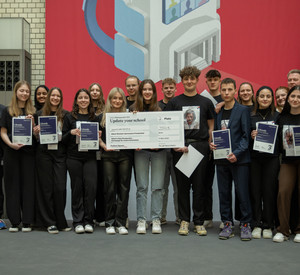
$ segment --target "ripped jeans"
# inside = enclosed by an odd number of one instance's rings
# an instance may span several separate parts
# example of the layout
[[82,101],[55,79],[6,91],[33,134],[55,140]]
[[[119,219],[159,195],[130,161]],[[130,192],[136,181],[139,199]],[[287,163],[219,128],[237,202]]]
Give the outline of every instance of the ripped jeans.
[[151,181],[151,220],[160,219],[162,210],[164,189],[164,179],[166,163],[166,151],[164,150],[157,151],[147,150],[141,150],[139,151],[135,151],[134,160],[135,164],[136,178],[137,191],[136,196],[137,204],[137,220],[147,220],[146,216],[147,197],[149,182],[149,170],[151,166],[151,175],[150,173]]

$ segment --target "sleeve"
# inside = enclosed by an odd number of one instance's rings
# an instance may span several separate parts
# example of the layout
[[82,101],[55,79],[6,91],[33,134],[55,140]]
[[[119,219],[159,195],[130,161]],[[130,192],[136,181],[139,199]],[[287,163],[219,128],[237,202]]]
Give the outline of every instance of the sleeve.
[[241,136],[239,144],[235,150],[234,149],[233,153],[238,160],[240,156],[248,150],[249,146],[250,134],[251,130],[250,121],[250,112],[246,109],[243,108],[241,115]]
[[207,116],[207,120],[214,119],[215,119],[215,110],[214,106],[210,100],[208,100],[208,109]]
[[8,111],[8,107],[6,107],[2,112],[0,122],[0,127],[8,128],[7,122],[8,120],[8,115],[9,115]]
[[72,134],[71,136],[72,125],[71,121],[72,117],[69,113],[65,115],[63,123],[62,134],[62,143],[67,144],[70,142],[71,138]]

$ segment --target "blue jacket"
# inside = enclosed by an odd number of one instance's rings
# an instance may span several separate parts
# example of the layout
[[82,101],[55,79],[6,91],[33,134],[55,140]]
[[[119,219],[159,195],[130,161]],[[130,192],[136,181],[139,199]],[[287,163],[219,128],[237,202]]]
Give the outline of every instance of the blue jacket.
[[[230,129],[230,133],[232,150],[233,154],[236,156],[237,160],[236,165],[241,164],[250,163],[251,159],[250,158],[249,145],[251,129],[250,114],[248,107],[241,105],[236,101],[230,115],[228,126],[228,129]],[[221,131],[221,123],[224,107],[223,107],[217,116],[216,123],[216,129]]]

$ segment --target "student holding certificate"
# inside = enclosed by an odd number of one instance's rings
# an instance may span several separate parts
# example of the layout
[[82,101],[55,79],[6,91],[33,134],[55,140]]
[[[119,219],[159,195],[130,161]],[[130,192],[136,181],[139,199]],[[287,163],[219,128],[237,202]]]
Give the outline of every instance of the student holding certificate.
[[[282,152],[282,162],[279,174],[279,188],[277,200],[278,215],[280,224],[277,230],[278,233],[273,238],[273,242],[281,242],[288,240],[290,233],[289,222],[291,206],[291,199],[294,188],[297,183],[298,187],[298,209],[300,209],[300,173],[299,175],[300,167],[300,156],[293,153],[293,149],[291,145],[293,144],[293,126],[300,126],[300,86],[298,85],[291,88],[289,92],[282,112],[279,116],[277,122],[279,126],[278,137]],[[300,242],[300,210],[298,213],[298,224],[295,233],[294,242]]]
[[256,239],[260,239],[263,232],[263,238],[272,239],[272,230],[274,229],[275,209],[276,205],[277,185],[277,181],[279,169],[279,155],[277,147],[276,145],[275,148],[274,153],[265,153],[253,149],[253,142],[257,134],[257,123],[262,122],[274,125],[279,113],[275,111],[274,97],[273,90],[267,86],[263,86],[256,92],[256,101],[254,110],[251,117],[251,132],[252,142],[250,142],[251,158],[250,175],[250,187],[252,210],[252,237]]
[[[99,224],[101,226],[105,226],[105,206],[103,186],[103,180],[102,173],[103,175],[102,167],[102,163],[101,159],[100,152],[99,150],[96,154],[97,162],[97,192],[96,196],[95,219],[95,224]],[[94,109],[95,113],[97,116],[103,113],[105,106],[105,102],[101,85],[97,83],[92,83],[89,87],[89,91],[91,96],[92,102]]]
[[[152,233],[159,234],[162,232],[161,227],[161,222],[160,222],[163,203],[164,183],[164,179],[166,163],[166,151],[161,149],[143,149],[134,151],[134,160],[136,175],[137,192],[136,196],[137,202],[137,220],[138,220],[136,232],[138,234],[145,234],[147,226],[146,221],[146,216],[147,197],[149,182],[149,165],[151,168],[151,209],[152,229]],[[160,109],[157,100],[157,94],[155,85],[153,81],[148,78],[140,83],[138,92],[135,103],[130,108],[130,110],[139,112],[140,111],[160,111]]]
[[113,88],[109,94],[103,115],[100,115],[102,135],[100,145],[104,150],[102,154],[103,176],[104,187],[105,207],[106,211],[105,216],[106,234],[115,234],[117,232],[122,235],[127,235],[128,231],[126,227],[127,210],[130,186],[131,174],[133,162],[133,150],[108,150],[106,146],[106,134],[105,136],[106,116],[107,113],[122,112],[126,112],[126,100],[124,92],[121,88]]
[[72,200],[72,208],[73,224],[75,232],[78,234],[86,232],[89,233],[93,233],[94,204],[96,195],[97,183],[97,164],[95,151],[91,150],[80,150],[80,146],[79,141],[81,133],[80,126],[81,122],[99,122],[99,117],[95,116],[94,110],[90,94],[87,89],[81,89],[76,92],[71,113],[66,115],[64,120],[62,141],[67,147],[67,159],[66,164],[71,178]]
[[[13,142],[13,130],[15,126],[13,123],[13,118],[31,119],[30,125],[33,125],[33,115],[35,111],[30,98],[31,92],[30,85],[25,81],[19,81],[15,85],[11,102],[9,106],[3,111],[0,124],[1,128],[1,136],[4,143],[4,179],[6,195],[6,207],[8,217],[11,223],[10,232],[18,232],[20,223],[22,223],[22,232],[29,232],[32,230],[31,225],[34,221],[34,208],[35,186],[35,152],[34,145],[26,145]],[[20,128],[28,128],[21,125],[20,123]]]
[[[34,131],[37,138],[40,142],[37,147],[36,157],[37,177],[36,193],[37,195],[37,225],[45,226],[50,234],[57,234],[59,230],[66,231],[70,230],[67,223],[64,213],[66,201],[66,181],[67,177],[66,158],[66,146],[61,141],[63,120],[65,116],[68,112],[63,109],[63,96],[61,90],[55,86],[48,93],[44,106],[35,116],[37,126],[35,126]],[[50,127],[47,123],[47,119],[52,119],[55,118],[55,131],[58,136],[58,142],[53,144],[41,144],[41,140],[38,138],[42,127]],[[44,119],[42,123],[42,118]]]

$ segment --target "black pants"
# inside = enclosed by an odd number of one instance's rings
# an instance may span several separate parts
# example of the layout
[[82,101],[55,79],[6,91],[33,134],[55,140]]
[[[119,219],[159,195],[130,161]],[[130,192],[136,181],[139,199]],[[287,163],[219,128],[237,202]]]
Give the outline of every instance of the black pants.
[[94,217],[97,222],[101,222],[105,221],[105,203],[104,194],[103,171],[103,167],[102,160],[97,160],[97,185],[96,202],[95,213]]
[[[178,206],[179,218],[184,221],[190,222],[191,217],[190,200],[190,190],[192,186],[193,196],[192,206],[193,212],[193,221],[195,225],[203,225],[204,221],[205,193],[206,171],[209,151],[209,147],[208,142],[204,141],[200,141],[192,143],[192,146],[200,152],[204,156],[202,160],[198,165],[192,174],[189,178],[186,176],[175,167],[175,171],[178,190]],[[178,153],[173,150],[174,165],[176,164],[182,155],[182,153]]]
[[131,177],[133,162],[133,157],[121,151],[119,152],[104,152],[102,160],[103,164],[104,193],[105,198],[106,212],[106,226],[112,226],[114,225],[118,227],[125,226],[127,215],[127,211],[129,194]]
[[[4,212],[4,199],[3,184],[2,185],[3,179],[3,167],[0,163],[0,218],[1,218]],[[1,158],[0,160],[1,162]]]
[[22,222],[24,224],[30,224],[34,223],[35,203],[34,204],[35,192],[35,157],[34,152],[28,152],[22,149],[16,150],[10,148],[6,146],[4,154],[4,179],[6,198],[7,215],[12,225],[18,225]]
[[270,158],[265,158],[252,158],[251,165],[251,177],[250,190],[251,194],[252,216],[252,227],[260,227],[264,229],[273,229],[274,225],[275,211],[276,206],[277,190],[277,183],[279,168],[279,161],[278,157]]
[[71,180],[72,198],[72,206],[73,226],[75,227],[79,225],[93,224],[94,210],[94,204],[96,195],[97,183],[97,163],[96,159],[92,159],[80,160],[75,159],[67,158],[67,168],[69,172]]
[[66,155],[61,153],[57,150],[53,151],[47,150],[39,150],[38,148],[36,155],[37,179],[36,190],[37,198],[36,196],[37,206],[37,224],[47,227],[52,225],[56,225],[60,229],[68,227],[64,213],[66,201],[66,178],[67,174],[66,161]]
[[204,218],[206,220],[212,220],[213,218],[213,213],[212,209],[213,205],[213,184],[215,172],[215,166],[214,162],[213,153],[211,152],[210,151],[209,158],[207,165],[207,174],[205,184],[205,202],[204,207],[205,211]]

